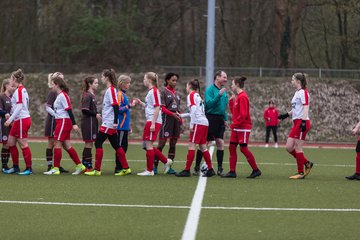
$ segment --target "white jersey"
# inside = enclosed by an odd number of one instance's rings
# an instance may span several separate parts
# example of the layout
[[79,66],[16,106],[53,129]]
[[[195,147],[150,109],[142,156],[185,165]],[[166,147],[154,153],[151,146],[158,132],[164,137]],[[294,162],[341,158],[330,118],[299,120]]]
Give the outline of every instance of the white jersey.
[[113,129],[117,128],[115,127],[114,126],[114,111],[113,106],[117,106],[118,108],[117,92],[114,86],[110,86],[106,91],[104,95],[103,101],[102,112],[102,126]]
[[207,126],[209,125],[208,120],[205,115],[204,109],[204,105],[203,101],[200,96],[196,91],[192,91],[187,97],[187,106],[189,110],[190,114],[190,129],[192,129],[194,124],[200,125]]
[[[291,102],[292,106],[292,118],[293,120],[298,119],[302,119],[304,112],[304,106],[309,106],[310,100],[310,96],[307,89],[300,89],[295,92],[294,97],[293,97]],[[309,120],[309,116],[308,118],[305,120]]]
[[58,94],[54,103],[54,105],[55,119],[59,119],[70,118],[70,117],[67,111],[68,110],[72,108],[69,96],[68,95],[66,92],[63,91]]
[[[146,121],[152,121],[153,115],[154,117],[155,107],[160,107],[161,103],[160,96],[160,94],[157,88],[155,87],[153,87],[153,88],[149,90],[146,96],[145,101],[145,113]],[[161,110],[160,112],[159,110],[158,118],[157,116],[156,123],[162,124]]]
[[[14,116],[11,116],[12,121],[13,120],[17,120],[26,118],[30,117],[29,108],[29,97],[27,92],[24,86],[19,86],[15,91],[11,99],[11,106],[12,104],[11,113]],[[20,109],[16,109],[18,104],[22,104],[22,105]]]

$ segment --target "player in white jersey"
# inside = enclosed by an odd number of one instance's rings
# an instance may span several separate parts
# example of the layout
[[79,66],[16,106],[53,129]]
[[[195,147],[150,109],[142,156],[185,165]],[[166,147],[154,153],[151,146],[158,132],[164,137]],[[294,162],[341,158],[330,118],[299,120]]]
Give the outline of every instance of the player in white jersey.
[[62,148],[67,151],[69,155],[73,161],[76,165],[75,171],[71,174],[78,175],[85,170],[85,166],[81,162],[75,150],[71,145],[70,138],[70,134],[73,129],[77,133],[79,132],[79,128],[76,123],[72,110],[70,99],[68,95],[69,89],[64,79],[60,76],[53,77],[53,88],[57,94],[56,100],[54,102],[54,109],[52,112],[49,108],[48,111],[51,115],[55,117],[56,124],[54,132],[54,161],[53,168],[43,174],[47,175],[60,175],[60,164],[62,156]]
[[145,103],[140,100],[141,99],[136,99],[136,103],[140,103],[145,109],[146,123],[144,127],[143,137],[143,141],[145,141],[146,148],[146,152],[147,166],[146,170],[137,174],[140,176],[153,176],[154,174],[153,167],[154,169],[154,161],[155,157],[165,164],[165,168],[164,173],[166,174],[169,170],[172,164],[172,160],[165,157],[159,149],[153,147],[153,143],[156,139],[162,124],[162,120],[160,110],[161,101],[160,98],[160,94],[157,88],[158,84],[158,75],[153,72],[149,72],[145,74],[143,82],[148,89],[148,92],[145,99]]
[[[11,109],[11,115],[8,120],[4,124],[4,126],[10,126],[11,122],[13,125],[10,131],[8,141],[10,153],[13,163],[13,167],[3,172],[9,174],[17,172],[21,175],[28,175],[32,174],[32,158],[31,151],[28,145],[28,131],[31,125],[31,120],[29,112],[29,97],[27,92],[23,85],[24,75],[21,69],[19,69],[11,74],[11,84],[16,88],[14,93],[11,99],[12,108]],[[16,144],[18,142],[21,148],[26,165],[26,169],[22,172],[20,172],[19,167],[19,153]]]
[[99,131],[96,138],[95,145],[96,150],[95,159],[95,168],[93,171],[89,171],[85,172],[86,175],[91,176],[97,176],[101,175],[101,167],[103,156],[103,148],[102,146],[107,138],[116,152],[117,158],[120,162],[123,168],[120,172],[116,173],[115,172],[115,176],[123,176],[131,174],[131,170],[128,165],[125,152],[120,145],[118,140],[117,131],[118,119],[119,105],[118,105],[116,88],[115,88],[117,80],[116,81],[115,71],[112,69],[105,69],[102,73],[101,81],[107,88],[104,95],[102,110],[102,123]]
[[[292,115],[293,125],[288,137],[287,141],[286,146],[287,151],[296,159],[297,163],[298,173],[293,176],[288,177],[291,179],[304,179],[310,172],[313,166],[312,162],[308,161],[303,152],[303,146],[306,136],[310,129],[311,125],[309,118],[309,110],[310,96],[307,88],[306,87],[307,83],[307,79],[305,74],[301,73],[295,73],[292,77],[291,82],[296,91],[293,98],[291,102],[292,106],[292,110],[284,114],[281,114],[278,118],[282,120]],[[303,170],[305,165],[305,171]]]
[[178,177],[190,177],[190,169],[195,156],[195,152],[196,144],[198,144],[201,151],[202,151],[204,159],[208,167],[208,169],[205,175],[207,177],[215,176],[215,172],[212,167],[211,158],[206,146],[209,122],[205,115],[204,110],[204,104],[199,94],[200,88],[199,80],[195,79],[187,83],[186,89],[189,94],[187,97],[187,106],[190,113],[181,114],[182,118],[186,117],[190,117],[190,133],[188,149],[186,165],[184,170],[180,172],[175,174]]

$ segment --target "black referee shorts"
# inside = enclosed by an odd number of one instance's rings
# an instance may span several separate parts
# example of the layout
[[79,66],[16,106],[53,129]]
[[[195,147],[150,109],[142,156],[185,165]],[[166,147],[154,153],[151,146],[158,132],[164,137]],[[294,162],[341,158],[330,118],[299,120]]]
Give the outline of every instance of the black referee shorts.
[[217,138],[224,139],[225,125],[225,123],[223,115],[220,115],[206,114],[206,116],[209,122],[209,127],[208,132],[207,141],[213,141]]

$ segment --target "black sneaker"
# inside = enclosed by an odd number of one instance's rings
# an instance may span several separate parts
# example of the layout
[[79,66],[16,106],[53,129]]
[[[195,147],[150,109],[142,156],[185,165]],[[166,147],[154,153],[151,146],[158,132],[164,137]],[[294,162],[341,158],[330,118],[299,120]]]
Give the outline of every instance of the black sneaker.
[[189,170],[183,170],[183,171],[176,173],[175,176],[180,177],[190,177],[191,175]]
[[223,178],[236,178],[237,176],[235,171],[229,171],[227,174],[223,175],[220,176]]
[[360,174],[354,173],[356,174],[354,174],[350,176],[345,177],[346,179],[351,180],[360,180]]
[[308,161],[305,165],[304,177],[305,176],[307,176],[310,172],[313,167],[314,163],[313,165],[313,162]]
[[64,168],[60,166],[59,169],[60,173],[69,173],[69,171],[64,169]]
[[223,174],[223,168],[220,166],[219,166],[217,171],[217,175],[222,176]]
[[251,174],[247,177],[245,178],[249,178],[252,179],[257,177],[261,175],[262,174],[260,170],[253,170]]
[[204,177],[211,177],[216,175],[214,169],[212,168],[210,169],[208,169],[205,174]]

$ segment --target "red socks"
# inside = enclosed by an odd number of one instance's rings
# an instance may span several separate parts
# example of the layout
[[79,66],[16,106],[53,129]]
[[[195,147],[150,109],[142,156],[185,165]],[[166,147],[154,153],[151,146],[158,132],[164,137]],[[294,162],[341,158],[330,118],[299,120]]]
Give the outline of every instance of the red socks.
[[296,154],[296,158],[298,170],[298,173],[304,173],[304,164],[306,160],[304,156],[304,153],[303,152],[299,152],[297,153]]
[[76,165],[80,164],[81,162],[79,158],[77,153],[76,152],[74,148],[70,147],[70,148],[66,150],[73,161]]
[[248,148],[249,147],[241,147],[240,145],[240,149],[241,151],[245,156],[248,162],[252,169],[256,171],[257,169],[258,171],[258,169],[255,159],[253,155]]
[[123,147],[119,147],[116,151],[117,158],[118,158],[123,168],[125,169],[129,168],[126,157],[126,155],[123,149],[121,148]]
[[29,147],[25,147],[27,148],[23,148],[22,151],[24,159],[26,166],[26,168],[31,168],[32,164],[32,156],[31,151]]
[[356,155],[356,173],[359,174],[360,174],[360,152],[357,152]]
[[212,169],[213,168],[212,165],[210,154],[208,150],[206,150],[203,152],[203,156],[206,163],[208,167],[208,169]]
[[18,166],[19,166],[19,154],[18,150],[16,146],[10,146],[9,149],[10,153],[13,163],[13,165]]
[[103,157],[103,148],[96,148],[95,159],[95,170],[99,171],[101,170],[101,166]]
[[60,167],[60,163],[62,156],[62,149],[60,148],[54,148],[54,167]]
[[195,150],[191,150],[189,149],[187,154],[187,158],[186,163],[185,170],[189,171],[190,169],[195,156]]
[[147,171],[151,172],[152,170],[153,172],[154,160],[155,156],[154,149],[150,149],[152,150],[146,150],[146,155]]
[[155,148],[154,149],[154,153],[157,159],[164,163],[165,165],[167,162],[167,158],[165,156],[159,149]]
[[230,142],[229,147],[229,151],[230,155],[229,159],[230,163],[230,171],[234,172],[236,171],[237,155],[237,145],[231,144]]

